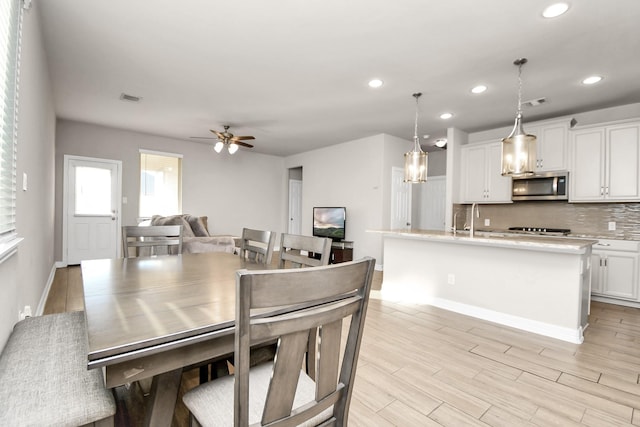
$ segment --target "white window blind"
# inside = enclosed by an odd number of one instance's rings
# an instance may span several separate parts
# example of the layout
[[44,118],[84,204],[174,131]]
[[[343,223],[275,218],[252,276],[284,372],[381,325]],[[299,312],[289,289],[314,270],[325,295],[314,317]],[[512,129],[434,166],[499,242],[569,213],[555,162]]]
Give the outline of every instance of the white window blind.
[[0,243],[8,241],[15,238],[16,197],[16,167],[17,145],[17,122],[19,62],[20,52],[20,33],[22,10],[20,0],[0,0]]

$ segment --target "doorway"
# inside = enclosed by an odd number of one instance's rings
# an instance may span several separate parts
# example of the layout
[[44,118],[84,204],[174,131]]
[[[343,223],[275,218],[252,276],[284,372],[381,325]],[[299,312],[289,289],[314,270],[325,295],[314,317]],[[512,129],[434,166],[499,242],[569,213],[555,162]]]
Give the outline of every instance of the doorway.
[[411,229],[412,197],[412,191],[411,184],[404,182],[404,172],[403,168],[393,167],[392,172],[391,199],[391,214],[390,229]]
[[64,155],[63,222],[63,262],[68,265],[78,264],[83,260],[106,258],[116,258],[120,256],[120,232],[121,220],[120,215],[121,207],[120,202],[122,165],[120,161]]
[[288,223],[287,232],[290,234],[301,234],[302,198],[302,167],[298,167],[294,168],[290,168],[289,171],[288,198],[289,203],[288,208]]

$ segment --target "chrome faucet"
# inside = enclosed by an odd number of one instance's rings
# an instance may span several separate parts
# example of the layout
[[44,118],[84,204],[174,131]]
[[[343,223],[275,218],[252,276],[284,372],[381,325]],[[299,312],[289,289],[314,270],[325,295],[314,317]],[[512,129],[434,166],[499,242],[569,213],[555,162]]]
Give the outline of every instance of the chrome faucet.
[[459,211],[457,212],[455,212],[453,220],[453,228],[452,226],[453,235],[456,236],[457,228],[457,217],[459,213]]
[[[476,203],[473,203],[471,209],[471,217],[470,234],[470,238],[473,238],[475,229],[474,226],[475,222],[475,218],[479,218],[479,206],[476,205]],[[475,215],[474,213],[475,210]]]

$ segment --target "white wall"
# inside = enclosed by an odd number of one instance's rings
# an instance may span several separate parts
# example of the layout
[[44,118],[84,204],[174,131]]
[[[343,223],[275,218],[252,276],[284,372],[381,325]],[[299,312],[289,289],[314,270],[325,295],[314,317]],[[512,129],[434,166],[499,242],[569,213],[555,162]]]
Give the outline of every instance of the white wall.
[[391,177],[391,166],[402,166],[403,159],[402,153],[407,151],[408,141],[381,134],[287,157],[286,168],[303,167],[302,234],[312,234],[312,207],[317,206],[345,206],[347,210],[347,223],[346,240],[354,241],[354,260],[368,255],[376,258],[378,265],[382,264],[382,239],[378,233],[367,233],[365,230],[389,228]]
[[[7,338],[18,318],[18,311],[26,305],[30,305],[34,313],[42,302],[41,297],[54,271],[53,240],[54,210],[54,150],[55,118],[50,81],[42,43],[37,5],[33,3],[32,9],[24,14],[21,66],[17,168],[18,182],[16,227],[19,237],[25,238],[18,247],[18,253],[0,265],[0,347],[4,346]],[[28,173],[28,191],[22,191],[22,173]]]
[[122,206],[122,225],[134,225],[138,216],[139,186],[139,149],[183,154],[183,191],[182,212],[207,217],[211,234],[227,234],[240,235],[243,227],[273,230],[279,232],[285,230],[287,213],[283,209],[285,197],[286,173],[283,158],[255,153],[247,150],[241,150],[232,156],[225,152],[218,154],[214,152],[211,145],[184,140],[179,140],[67,120],[58,120],[56,135],[56,219],[55,224],[56,260],[62,260],[62,207],[63,159],[65,154],[118,160],[123,162],[123,196],[129,201]]

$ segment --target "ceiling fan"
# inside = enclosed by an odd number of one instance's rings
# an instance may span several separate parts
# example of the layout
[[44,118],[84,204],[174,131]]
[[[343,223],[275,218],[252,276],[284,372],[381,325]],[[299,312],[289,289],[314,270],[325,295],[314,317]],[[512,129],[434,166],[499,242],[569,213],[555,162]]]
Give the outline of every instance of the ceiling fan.
[[196,139],[216,139],[219,141],[214,145],[214,150],[219,154],[226,145],[230,154],[234,154],[238,150],[239,146],[243,146],[249,148],[253,148],[253,145],[243,142],[243,140],[252,140],[256,139],[252,136],[235,136],[227,130],[231,127],[228,125],[224,125],[224,132],[219,132],[215,130],[209,130],[217,136],[217,138],[199,137],[190,137]]

